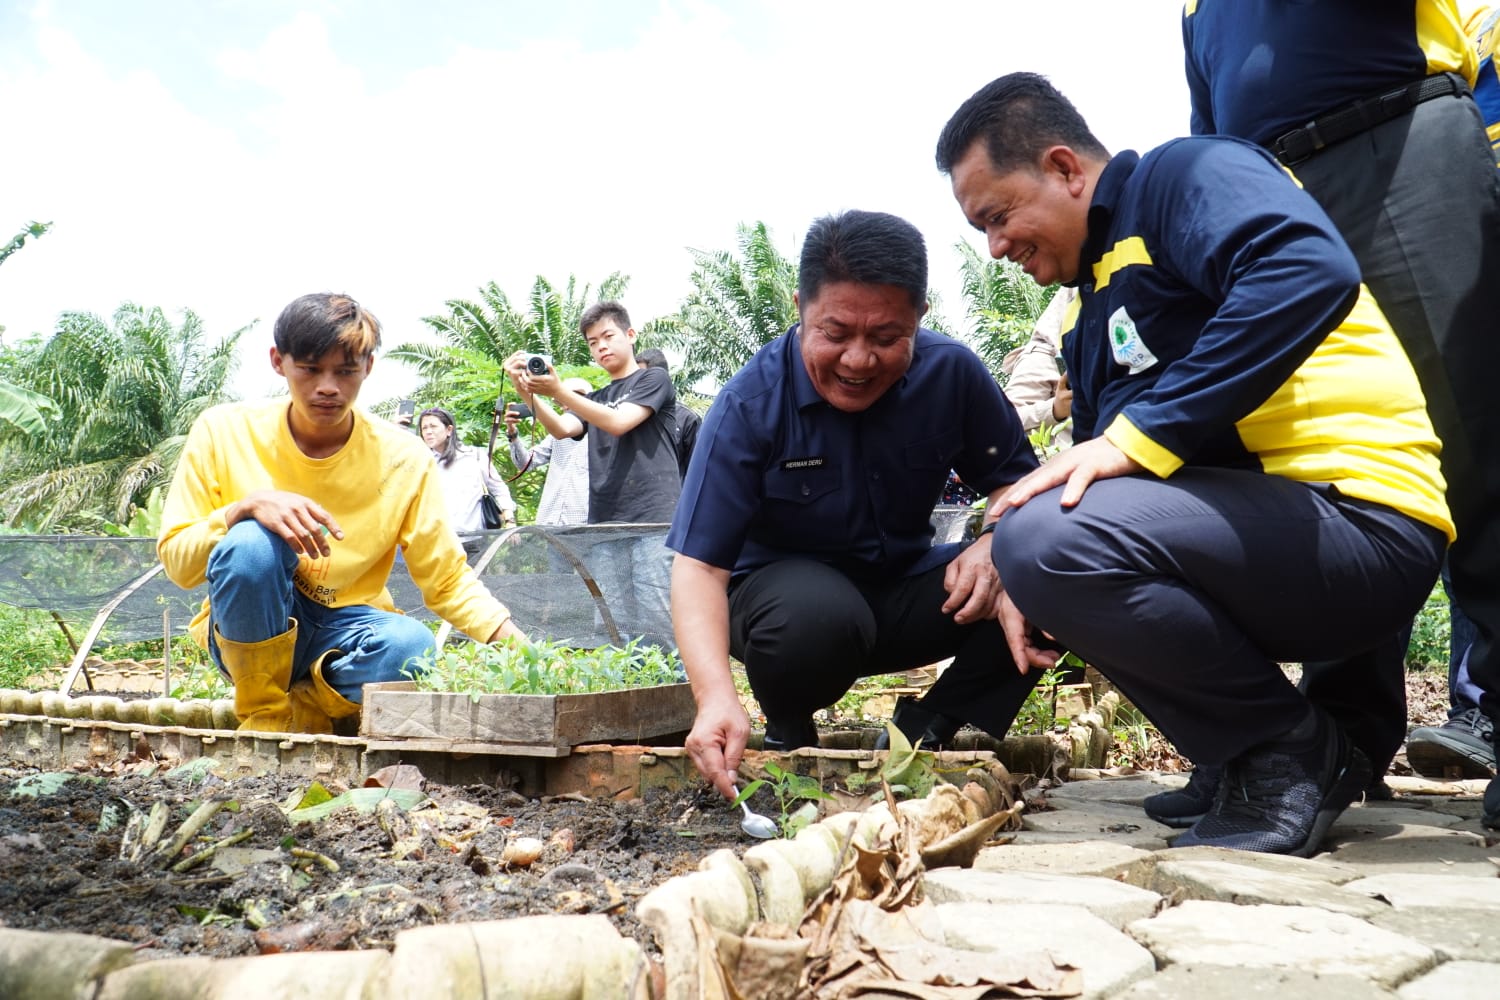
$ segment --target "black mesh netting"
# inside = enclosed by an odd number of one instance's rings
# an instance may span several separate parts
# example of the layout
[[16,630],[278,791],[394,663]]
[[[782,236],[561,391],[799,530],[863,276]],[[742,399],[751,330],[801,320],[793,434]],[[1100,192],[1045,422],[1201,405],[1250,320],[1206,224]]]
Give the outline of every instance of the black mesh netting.
[[[594,525],[560,528],[529,525],[507,532],[479,532],[464,536],[465,549],[488,589],[509,606],[519,627],[532,636],[586,648],[636,638],[667,647],[673,646],[668,597],[672,554],[664,545],[667,525]],[[205,597],[205,587],[184,592],[160,573],[143,580],[157,565],[153,538],[0,535],[0,603],[49,612],[80,642],[100,612],[115,603],[93,646],[161,638],[164,628],[183,633]],[[399,556],[387,586],[398,609],[423,621],[434,620]],[[938,507],[933,514],[937,542],[963,539],[974,514],[968,507]]]

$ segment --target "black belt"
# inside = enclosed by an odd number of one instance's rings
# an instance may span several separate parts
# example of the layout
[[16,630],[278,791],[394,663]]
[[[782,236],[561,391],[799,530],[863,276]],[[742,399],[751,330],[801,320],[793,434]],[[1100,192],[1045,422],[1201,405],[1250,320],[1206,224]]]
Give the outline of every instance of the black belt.
[[1318,118],[1303,127],[1288,131],[1267,144],[1267,148],[1285,165],[1292,166],[1305,160],[1326,147],[1354,136],[1405,114],[1422,102],[1448,95],[1466,96],[1470,90],[1462,77],[1451,72],[1427,77],[1386,93],[1357,101],[1346,107]]

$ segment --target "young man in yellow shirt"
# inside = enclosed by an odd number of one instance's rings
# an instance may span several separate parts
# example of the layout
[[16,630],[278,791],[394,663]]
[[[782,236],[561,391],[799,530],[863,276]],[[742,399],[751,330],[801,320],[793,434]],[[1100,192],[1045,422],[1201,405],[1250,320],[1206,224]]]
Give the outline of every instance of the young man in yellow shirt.
[[192,634],[233,682],[241,730],[331,732],[333,720],[358,713],[364,683],[400,679],[408,662],[434,648],[428,627],[397,612],[385,586],[399,546],[427,607],[476,640],[524,639],[508,612],[472,574],[450,522],[433,458],[419,438],[354,408],[358,393],[371,370],[381,334],[378,319],[345,294],[305,294],[285,308],[276,321],[270,364],[286,380],[290,398],[214,407],[200,416],[189,433],[165,507],[158,553],[169,578],[186,589],[208,582],[209,597],[191,626]]

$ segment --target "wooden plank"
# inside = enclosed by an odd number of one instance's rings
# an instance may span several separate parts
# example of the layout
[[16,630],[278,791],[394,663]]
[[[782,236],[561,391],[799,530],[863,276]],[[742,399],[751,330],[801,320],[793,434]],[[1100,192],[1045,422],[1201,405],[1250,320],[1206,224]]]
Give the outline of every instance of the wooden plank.
[[556,708],[556,732],[559,743],[575,746],[580,744],[613,741],[644,743],[653,738],[691,730],[697,709],[688,684],[673,684],[652,687],[558,697]]
[[400,753],[419,753],[432,752],[460,756],[478,755],[559,758],[568,756],[571,752],[570,747],[524,745],[442,739],[366,739],[365,744],[367,751],[394,751]]
[[477,699],[465,694],[416,691],[409,681],[365,686],[360,735],[382,739],[455,741],[537,747],[569,747],[583,743],[614,741],[640,742],[690,729],[696,712],[689,685],[682,684],[575,695],[482,695]]

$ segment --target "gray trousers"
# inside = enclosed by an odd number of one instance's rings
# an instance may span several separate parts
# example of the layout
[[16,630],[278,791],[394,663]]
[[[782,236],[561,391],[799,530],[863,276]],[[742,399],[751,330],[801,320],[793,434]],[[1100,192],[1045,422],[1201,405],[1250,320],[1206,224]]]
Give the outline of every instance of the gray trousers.
[[1385,641],[1420,607],[1436,580],[1446,541],[1444,534],[1389,508],[1341,496],[1336,490],[1249,471],[1189,467],[1164,480],[1143,474],[1094,482],[1074,509],[1059,507],[1059,487],[1002,516],[994,536],[993,555],[1010,598],[1030,621],[1101,670],[1184,753],[1198,764],[1221,764],[1254,746],[1277,738],[1306,718],[1310,701],[1286,679],[1278,663],[1349,657]]
[[[1470,98],[1444,97],[1421,104],[1409,114],[1329,148],[1293,168],[1298,178],[1329,214],[1358,259],[1365,282],[1390,321],[1419,377],[1433,424],[1443,443],[1442,464],[1459,538],[1449,554],[1454,599],[1477,627],[1468,667],[1472,680],[1482,691],[1481,706],[1492,719],[1500,720],[1500,406],[1495,399],[1500,373],[1500,182],[1478,109]],[[1394,751],[1405,736],[1405,705],[1399,649],[1346,664],[1317,664],[1307,673],[1308,696],[1337,703],[1347,726],[1384,730],[1380,739]],[[1366,747],[1378,769],[1383,761]],[[1383,677],[1369,684],[1372,669]]]

